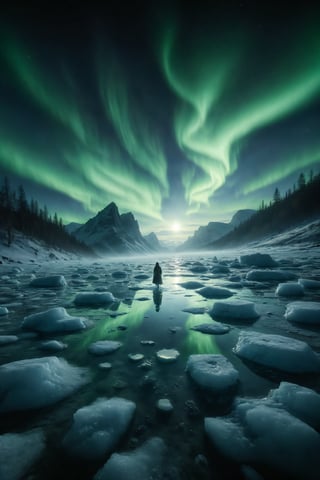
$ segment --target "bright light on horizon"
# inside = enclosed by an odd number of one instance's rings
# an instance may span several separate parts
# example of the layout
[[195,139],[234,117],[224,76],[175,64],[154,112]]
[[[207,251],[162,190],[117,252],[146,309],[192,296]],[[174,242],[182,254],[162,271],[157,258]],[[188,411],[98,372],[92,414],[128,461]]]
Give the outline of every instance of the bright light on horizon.
[[180,231],[181,227],[180,223],[176,222],[175,222],[171,225],[171,229],[173,232],[177,232]]

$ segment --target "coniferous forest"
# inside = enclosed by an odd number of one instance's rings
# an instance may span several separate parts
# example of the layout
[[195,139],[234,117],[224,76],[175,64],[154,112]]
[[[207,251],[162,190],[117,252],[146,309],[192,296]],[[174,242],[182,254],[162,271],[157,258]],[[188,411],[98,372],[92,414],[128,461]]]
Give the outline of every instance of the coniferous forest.
[[265,236],[276,233],[280,233],[306,222],[320,218],[320,174],[314,175],[311,171],[307,181],[303,173],[300,174],[296,185],[282,196],[278,188],[275,189],[272,201],[266,204],[262,201],[259,210],[248,219],[226,235],[206,247],[214,248],[229,247],[260,239]]
[[0,228],[4,233],[5,242],[9,247],[14,239],[15,231],[21,232],[27,236],[43,241],[49,246],[56,247],[75,253],[89,254],[93,254],[91,249],[71,235],[65,229],[62,220],[55,212],[53,216],[50,215],[46,206],[40,207],[37,200],[32,199],[28,202],[24,188],[21,184],[17,190],[12,189],[6,176],[0,188]]

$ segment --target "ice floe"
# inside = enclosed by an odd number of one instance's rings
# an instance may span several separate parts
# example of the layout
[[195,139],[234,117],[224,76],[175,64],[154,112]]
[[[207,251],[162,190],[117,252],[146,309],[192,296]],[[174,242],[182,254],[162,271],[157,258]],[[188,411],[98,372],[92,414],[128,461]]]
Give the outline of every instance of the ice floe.
[[241,265],[245,265],[250,267],[253,266],[263,268],[270,268],[278,266],[278,262],[277,262],[268,254],[255,253],[253,254],[241,255],[240,258],[240,263]]
[[70,429],[66,434],[63,440],[63,446],[67,453],[73,456],[88,460],[96,460],[105,458],[106,455],[114,451],[119,441],[129,428],[131,422],[136,408],[135,403],[126,399],[118,397],[114,397],[109,399],[103,398],[98,398],[91,404],[83,407],[76,411],[73,416],[73,423]]
[[186,289],[198,289],[203,287],[204,285],[204,284],[197,281],[189,281],[185,282],[179,283],[180,286]]
[[304,296],[304,288],[300,283],[296,282],[289,282],[285,283],[281,283],[277,286],[276,291],[276,295],[289,297],[293,296],[295,297]]
[[157,409],[162,412],[167,413],[172,412],[173,410],[173,406],[170,400],[168,399],[159,399],[157,402]]
[[195,354],[190,356],[187,362],[186,370],[196,384],[200,387],[213,393],[222,393],[236,387],[239,377],[238,371],[233,366],[223,355],[217,354]]
[[190,327],[190,330],[192,330],[200,332],[206,334],[215,335],[219,335],[228,333],[230,331],[230,327],[217,322],[215,323],[208,323],[197,325]]
[[229,319],[254,320],[260,317],[255,308],[255,304],[253,302],[237,299],[232,300],[222,301],[216,301],[213,306],[209,313],[211,317],[218,318]]
[[32,314],[24,318],[21,328],[40,332],[52,333],[55,332],[71,332],[85,329],[91,324],[88,320],[82,317],[74,317],[69,315],[64,307],[56,307],[45,311],[33,314]]
[[284,313],[285,318],[289,321],[303,324],[316,325],[320,325],[320,302],[308,302],[298,301],[296,302],[292,302],[287,305],[285,315]]
[[41,288],[61,288],[66,287],[67,283],[63,275],[57,275],[55,276],[40,277],[32,280],[31,281],[29,285],[32,287]]
[[56,352],[64,350],[66,347],[67,349],[67,345],[60,341],[56,340],[50,340],[42,342],[41,341],[40,348],[41,349],[47,351]]
[[19,336],[11,335],[0,335],[0,346],[11,344],[17,342],[19,338],[17,337]]
[[233,351],[240,357],[265,366],[277,369],[282,371],[294,373],[320,372],[320,356],[314,352],[306,342],[288,337],[274,334],[268,334],[260,332],[246,331],[241,331],[237,343]]
[[0,480],[19,480],[24,477],[33,464],[39,459],[45,448],[45,436],[41,429],[36,429],[21,433],[7,433],[0,435]]
[[89,345],[88,350],[88,352],[94,355],[98,356],[112,353],[119,349],[122,345],[122,343],[117,341],[107,340],[98,341],[93,343]]
[[281,270],[258,270],[253,269],[255,270],[250,270],[246,275],[247,280],[254,281],[264,282],[275,281],[283,281],[296,279],[296,275],[293,273],[287,271]]
[[196,290],[197,293],[206,298],[212,299],[217,298],[227,298],[233,295],[233,292],[225,288],[208,286],[202,288],[198,290]]
[[159,361],[163,363],[167,363],[174,362],[179,357],[180,353],[175,349],[163,349],[156,352],[156,356]]
[[0,316],[4,316],[8,314],[9,312],[9,311],[6,307],[0,306]]
[[106,292],[81,292],[77,293],[73,303],[77,306],[101,306],[108,305],[116,301],[112,293],[104,291]]
[[319,280],[309,279],[299,278],[298,281],[305,289],[320,289],[320,282]]
[[112,454],[110,458],[101,470],[94,476],[94,480],[149,480],[153,478],[162,478],[161,472],[166,459],[165,460],[166,447],[164,442],[161,438],[153,437],[134,450],[130,450],[129,452],[117,453]]
[[15,361],[0,366],[0,413],[40,408],[51,405],[68,396],[80,387],[89,381],[86,369],[70,365],[65,359],[54,357],[49,357],[35,358]]

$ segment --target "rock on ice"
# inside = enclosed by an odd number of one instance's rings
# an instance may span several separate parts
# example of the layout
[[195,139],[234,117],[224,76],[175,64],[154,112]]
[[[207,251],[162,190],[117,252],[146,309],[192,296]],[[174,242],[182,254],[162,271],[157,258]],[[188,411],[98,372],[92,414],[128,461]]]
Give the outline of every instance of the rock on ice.
[[217,354],[195,354],[190,356],[187,362],[186,369],[195,383],[200,387],[213,393],[222,393],[236,387],[239,377],[238,371],[233,366],[223,355]]
[[63,275],[57,275],[55,276],[41,277],[33,279],[30,283],[29,285],[32,287],[43,288],[61,288],[66,287],[67,283]]
[[5,364],[0,367],[0,413],[40,408],[51,405],[70,395],[81,386],[89,381],[86,369],[70,365],[65,359],[54,357],[44,357],[21,360]]
[[162,467],[166,460],[164,457],[165,456],[166,448],[163,440],[157,437],[153,437],[147,441],[137,449],[119,454],[115,452],[100,471],[95,475],[94,480],[127,480],[131,479],[148,480],[154,477],[156,471],[157,478],[161,475]]
[[74,304],[77,306],[101,306],[110,304],[114,302],[115,300],[114,296],[109,292],[81,292],[76,295],[76,296],[74,300]]
[[30,315],[24,318],[22,324],[22,328],[36,331],[49,333],[56,332],[68,332],[86,329],[89,323],[84,317],[73,317],[69,315],[63,307],[56,307],[46,311]]
[[239,336],[238,341],[233,351],[240,357],[265,366],[288,372],[295,373],[320,372],[320,357],[311,348],[307,343],[296,339],[279,335],[256,332],[242,331]]
[[216,301],[213,306],[209,313],[211,317],[228,319],[228,318],[232,319],[251,320],[257,319],[259,316],[255,309],[255,304],[249,301],[239,300],[233,299],[235,300],[223,301]]
[[292,302],[287,305],[285,314],[284,315],[287,320],[291,322],[303,323],[308,324],[320,324],[320,303],[316,302],[308,302],[298,301],[296,302]]
[[72,426],[63,439],[63,446],[67,453],[73,456],[88,460],[96,460],[103,459],[107,455],[114,451],[119,441],[126,432],[131,422],[136,408],[135,403],[123,398],[114,397],[110,399],[102,398],[96,399],[92,404],[81,408],[74,413]]

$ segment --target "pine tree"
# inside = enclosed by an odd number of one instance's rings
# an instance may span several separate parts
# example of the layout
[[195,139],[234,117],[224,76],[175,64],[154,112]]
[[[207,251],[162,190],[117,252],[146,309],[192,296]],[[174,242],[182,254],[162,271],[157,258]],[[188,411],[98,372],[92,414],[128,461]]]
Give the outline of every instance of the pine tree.
[[304,173],[300,173],[298,180],[298,184],[299,188],[300,189],[304,188],[306,184],[306,181]]
[[274,192],[273,199],[274,203],[276,203],[280,201],[281,200],[281,196],[278,188],[276,188]]

